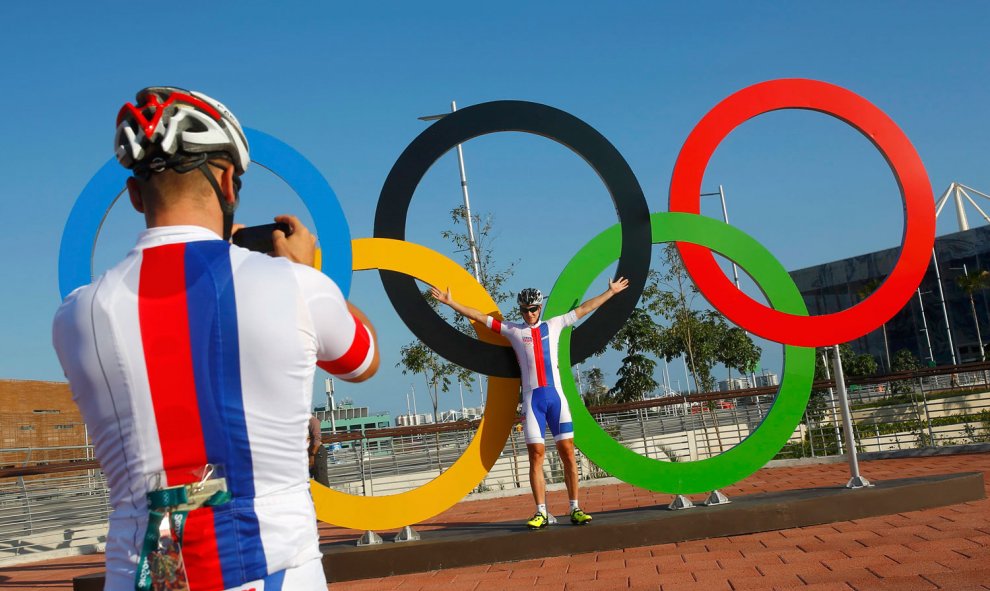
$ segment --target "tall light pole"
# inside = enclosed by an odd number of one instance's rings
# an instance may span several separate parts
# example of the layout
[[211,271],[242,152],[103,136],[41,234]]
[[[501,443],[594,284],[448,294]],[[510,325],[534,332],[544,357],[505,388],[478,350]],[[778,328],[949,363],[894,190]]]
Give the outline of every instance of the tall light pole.
[[938,293],[946,326],[949,347],[951,355],[952,364],[957,365],[957,360],[953,338],[948,314],[944,296],[937,256],[933,246],[932,253],[932,258],[935,270],[936,280],[938,287]]
[[[719,184],[718,192],[701,193],[700,196],[711,196],[718,195],[720,199],[723,216],[723,220],[726,225],[729,225],[725,195],[723,185]],[[741,291],[739,276],[738,267],[734,261],[732,260],[733,278],[736,288]],[[756,380],[755,371],[750,371],[751,376],[747,376],[747,380],[751,382],[751,387],[756,387]],[[745,331],[747,335],[749,335],[748,331]],[[731,376],[731,369],[730,371],[730,378]]]
[[[470,208],[469,194],[463,155],[462,144],[458,143],[456,147],[462,193],[465,211],[465,219],[467,226],[470,253],[474,275],[479,284],[483,285],[480,272],[480,263],[473,225],[473,221]],[[485,407],[485,394],[480,374],[476,374],[481,396],[481,406]],[[437,115],[423,116],[417,119],[429,122],[441,119],[448,114],[438,114]],[[451,100],[451,114],[457,111],[456,101]]]
[[335,411],[334,390],[334,383],[332,378],[325,378],[325,388],[329,404],[331,429],[331,433],[335,435],[336,429]]
[[925,334],[929,355],[929,359],[933,365],[935,363],[931,341],[928,329],[926,317],[923,306],[922,293],[919,287],[917,291],[919,306],[923,323],[923,328],[922,330]]
[[[480,262],[477,249],[470,207],[469,194],[463,155],[462,144],[458,143],[456,147],[457,152],[461,187],[465,211],[465,220],[467,225],[469,245],[474,273],[476,279],[481,284],[480,267]],[[446,114],[436,114],[438,115],[422,116],[417,119],[424,121],[436,121],[448,115]],[[451,101],[451,113],[456,112],[457,108],[456,101]]]
[[[700,196],[713,196],[717,195],[720,197],[724,223],[728,226],[729,222],[723,186],[720,184],[717,192],[701,193]],[[738,290],[740,287],[738,268],[734,261],[732,262],[733,276],[735,284]]]

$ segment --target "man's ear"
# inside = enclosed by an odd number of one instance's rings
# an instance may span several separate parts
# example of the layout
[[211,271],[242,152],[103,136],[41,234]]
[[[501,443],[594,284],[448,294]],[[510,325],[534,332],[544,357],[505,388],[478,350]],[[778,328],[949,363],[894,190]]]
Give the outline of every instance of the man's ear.
[[226,202],[232,206],[236,206],[238,200],[234,178],[235,178],[235,168],[233,164],[229,163],[224,168],[221,174],[220,183],[221,188],[223,191]]
[[136,178],[132,177],[129,177],[126,182],[129,198],[133,208],[140,213],[145,213],[145,209],[140,186]]

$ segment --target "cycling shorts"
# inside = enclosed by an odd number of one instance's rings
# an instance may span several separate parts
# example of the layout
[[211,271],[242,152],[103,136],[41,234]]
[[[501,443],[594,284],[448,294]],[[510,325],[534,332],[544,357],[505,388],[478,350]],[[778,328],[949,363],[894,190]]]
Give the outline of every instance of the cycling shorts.
[[548,425],[556,442],[566,439],[573,438],[573,425],[569,406],[565,397],[551,386],[537,388],[523,394],[524,421],[524,436],[527,444],[543,444],[545,440],[544,435]]

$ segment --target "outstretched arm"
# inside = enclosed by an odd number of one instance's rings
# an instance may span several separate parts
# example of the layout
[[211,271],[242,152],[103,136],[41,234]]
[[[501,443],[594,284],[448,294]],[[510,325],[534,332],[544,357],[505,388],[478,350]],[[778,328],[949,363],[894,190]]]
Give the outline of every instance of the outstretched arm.
[[488,315],[474,308],[460,304],[452,298],[449,287],[445,293],[435,287],[431,287],[431,295],[438,301],[451,307],[454,311],[471,320],[484,324],[487,322]]
[[586,301],[576,308],[575,311],[578,319],[582,318],[602,305],[614,295],[624,290],[628,287],[628,280],[621,277],[615,280],[609,279],[607,290],[601,294]]

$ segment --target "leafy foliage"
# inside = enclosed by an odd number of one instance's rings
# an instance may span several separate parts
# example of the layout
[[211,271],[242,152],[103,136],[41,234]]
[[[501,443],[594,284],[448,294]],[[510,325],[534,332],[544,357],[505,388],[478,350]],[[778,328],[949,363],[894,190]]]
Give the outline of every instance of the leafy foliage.
[[663,259],[666,264],[666,271],[662,274],[652,271],[643,296],[648,310],[668,323],[657,335],[658,347],[654,350],[669,362],[676,357],[685,356],[694,379],[696,391],[712,391],[716,388],[712,370],[718,364],[745,373],[753,370],[759,362],[761,350],[743,330],[730,325],[720,313],[710,310],[695,310],[691,307],[698,294],[685,269],[675,245],[669,244],[663,250]]
[[[840,358],[846,385],[850,384],[851,378],[870,376],[876,374],[878,367],[876,360],[872,355],[855,353],[851,346],[842,343],[839,347]],[[828,390],[812,390],[806,412],[806,418],[816,423],[821,421],[827,407]],[[829,364],[827,370],[825,364],[825,351],[832,348],[820,348],[816,350],[815,371],[815,380],[822,380],[833,377],[832,352],[827,354]]]
[[[418,339],[400,348],[400,361],[395,366],[401,367],[403,374],[421,374],[426,381],[433,409],[434,422],[438,420],[439,394],[449,392],[453,380],[458,381],[471,391],[473,382],[471,372],[443,359]],[[494,217],[490,213],[483,219],[476,215],[472,215],[478,231],[475,235],[475,246],[479,256],[481,283],[498,305],[511,298],[504,286],[514,272],[515,261],[502,269],[497,268],[492,248],[494,237],[492,231]],[[440,235],[451,241],[458,251],[463,252],[463,267],[473,274],[473,266],[468,233],[463,226],[466,216],[466,210],[462,205],[451,210],[451,219],[455,229],[445,230]],[[455,313],[452,323],[465,334],[473,334],[473,330],[464,318]],[[436,303],[427,291],[423,295],[434,309],[438,309]],[[516,310],[510,307],[507,316]]]
[[656,363],[645,354],[650,352],[657,353],[659,345],[659,327],[643,308],[635,308],[629,319],[612,340],[612,345],[615,350],[627,352],[617,373],[618,379],[614,387],[608,391],[612,402],[625,402],[639,400],[656,390],[658,384],[653,378],[653,373]]
[[604,373],[599,367],[593,367],[589,370],[585,370],[582,374],[583,381],[585,385],[585,391],[583,395],[583,399],[586,406],[595,406],[605,404],[611,401],[609,398],[609,389],[605,384]]

